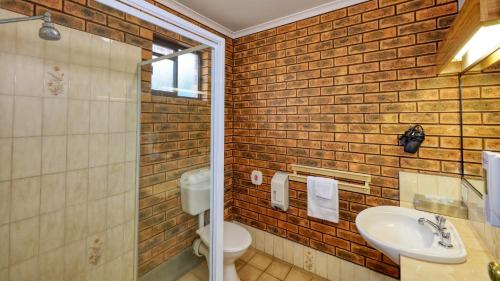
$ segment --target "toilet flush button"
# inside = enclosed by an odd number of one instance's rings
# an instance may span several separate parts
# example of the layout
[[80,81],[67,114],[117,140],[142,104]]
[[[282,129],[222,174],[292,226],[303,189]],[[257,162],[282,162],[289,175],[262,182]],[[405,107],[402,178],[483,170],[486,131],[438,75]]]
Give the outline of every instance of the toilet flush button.
[[251,180],[252,184],[257,185],[261,185],[262,183],[262,178],[263,176],[261,171],[259,171],[254,170],[251,174]]

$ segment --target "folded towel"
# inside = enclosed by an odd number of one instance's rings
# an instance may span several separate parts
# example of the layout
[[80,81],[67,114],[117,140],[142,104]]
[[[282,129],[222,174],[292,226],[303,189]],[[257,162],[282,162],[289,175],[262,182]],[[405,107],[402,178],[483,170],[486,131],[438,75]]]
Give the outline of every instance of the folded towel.
[[324,199],[332,199],[333,192],[335,188],[334,189],[334,185],[336,185],[336,180],[331,179],[327,178],[318,177],[314,177],[314,183],[315,195]]
[[[308,216],[326,220],[336,223],[338,223],[339,219],[339,211],[338,188],[338,181],[331,179],[316,177],[307,177],[307,188],[308,192],[307,198]],[[330,192],[326,191],[318,190],[321,189],[326,189],[330,189]],[[328,197],[330,195],[329,199],[323,197]]]

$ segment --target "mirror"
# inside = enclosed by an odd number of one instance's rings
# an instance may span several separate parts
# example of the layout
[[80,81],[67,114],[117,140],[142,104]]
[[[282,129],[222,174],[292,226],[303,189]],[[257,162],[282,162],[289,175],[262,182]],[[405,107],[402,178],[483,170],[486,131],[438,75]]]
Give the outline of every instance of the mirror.
[[482,163],[482,151],[487,150],[487,151],[500,152],[500,63],[496,63],[485,70],[481,72],[468,72],[460,76],[460,87],[459,91],[461,106],[461,142],[463,159],[462,168],[462,176],[465,181],[479,193],[484,194],[484,187]]

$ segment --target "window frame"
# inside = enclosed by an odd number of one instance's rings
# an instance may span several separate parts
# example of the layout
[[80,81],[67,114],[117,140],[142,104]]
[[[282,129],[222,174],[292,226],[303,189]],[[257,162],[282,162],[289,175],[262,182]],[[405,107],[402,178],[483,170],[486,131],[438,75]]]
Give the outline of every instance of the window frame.
[[[189,48],[161,37],[154,36],[153,41],[153,45],[157,45],[171,49],[175,52],[181,51]],[[199,93],[196,97],[184,96],[179,96],[177,91],[170,91],[156,90],[152,89],[152,80],[151,83],[151,93],[152,95],[172,97],[178,98],[197,99],[201,99],[203,95]],[[191,54],[197,54],[198,60],[198,91],[201,91],[202,75],[202,53],[198,51]],[[168,59],[169,60],[173,61],[174,66],[173,75],[173,87],[176,88],[178,87],[178,79],[179,81],[178,72],[178,56]],[[152,50],[152,56],[160,57],[165,55],[164,54],[153,52]],[[153,65],[150,66],[153,68]],[[153,71],[153,69],[150,70]]]

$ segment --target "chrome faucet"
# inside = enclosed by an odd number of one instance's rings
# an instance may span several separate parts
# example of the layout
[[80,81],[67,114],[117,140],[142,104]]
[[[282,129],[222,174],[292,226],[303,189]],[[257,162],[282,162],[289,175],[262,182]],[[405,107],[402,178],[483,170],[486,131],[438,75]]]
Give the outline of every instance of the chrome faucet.
[[430,225],[432,227],[438,232],[434,233],[440,237],[439,245],[446,248],[452,248],[453,246],[451,242],[451,237],[450,232],[445,232],[446,228],[445,226],[446,220],[446,218],[442,216],[438,215],[435,216],[436,222],[433,222],[425,218],[419,218],[418,221],[419,224],[423,225],[426,223]]

